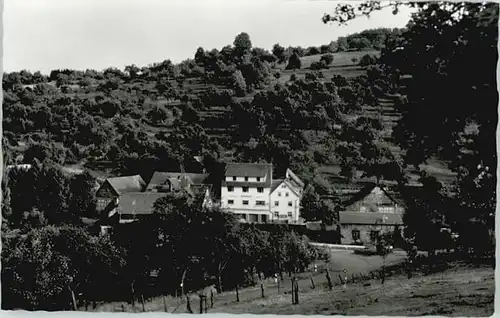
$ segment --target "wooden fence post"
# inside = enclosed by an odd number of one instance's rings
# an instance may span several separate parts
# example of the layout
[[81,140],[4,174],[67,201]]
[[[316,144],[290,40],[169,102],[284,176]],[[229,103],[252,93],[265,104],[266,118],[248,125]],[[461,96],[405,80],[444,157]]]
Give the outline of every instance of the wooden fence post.
[[264,289],[264,285],[262,279],[260,282],[261,293],[261,297],[264,298],[265,298]]
[[190,299],[189,295],[186,294],[186,298],[187,302],[186,307],[187,305],[187,311],[192,314],[193,313],[190,302]]
[[295,304],[299,304],[299,290],[298,283],[297,279],[295,279]]
[[163,295],[164,310],[164,312],[168,312],[167,307],[166,298],[167,297]]
[[200,314],[204,313],[203,312],[203,297],[201,294],[199,298],[200,299],[200,303],[199,305],[200,307],[199,306]]
[[326,268],[326,277],[328,284],[329,290],[332,290],[333,286],[330,275],[328,268]]
[[214,302],[214,293],[212,288],[210,291],[210,298],[211,302],[210,304],[210,308],[213,308]]
[[292,287],[291,291],[292,299],[292,304],[295,304],[295,287],[294,282],[292,277],[291,282],[291,289]]
[[144,297],[142,293],[141,296],[141,301],[143,312],[145,312],[145,306]]
[[236,284],[236,301],[239,302],[240,301],[239,297],[239,293],[238,284]]
[[313,277],[311,276],[310,278],[312,286],[312,289],[315,289],[315,285]]

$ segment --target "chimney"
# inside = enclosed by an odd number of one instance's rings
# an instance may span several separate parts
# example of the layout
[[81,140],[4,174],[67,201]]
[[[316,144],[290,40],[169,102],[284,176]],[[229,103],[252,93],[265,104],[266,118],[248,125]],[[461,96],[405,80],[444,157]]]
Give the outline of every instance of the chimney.
[[270,167],[269,171],[270,175],[269,174],[270,180],[271,183],[273,180],[273,167],[272,163],[268,165],[270,166]]

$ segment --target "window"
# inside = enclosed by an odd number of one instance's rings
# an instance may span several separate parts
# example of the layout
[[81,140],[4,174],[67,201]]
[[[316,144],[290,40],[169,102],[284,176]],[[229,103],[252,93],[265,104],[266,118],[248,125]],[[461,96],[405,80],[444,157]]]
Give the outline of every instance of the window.
[[360,231],[356,229],[352,230],[352,238],[355,242],[356,241],[360,239]]
[[394,207],[389,206],[385,206],[383,207],[379,207],[379,212],[384,213],[394,213]]
[[292,212],[288,212],[287,215],[288,213],[288,217],[292,217]]
[[261,219],[263,223],[267,223],[267,215],[263,215],[262,214]]
[[257,182],[260,182],[261,180],[261,178],[259,177],[257,177]]
[[256,201],[256,205],[260,206],[264,206],[265,205],[265,201]]
[[242,201],[243,205],[248,205],[249,203],[249,201],[248,200],[244,200]]
[[241,214],[241,218],[245,220],[247,219],[247,214]]
[[288,197],[289,195],[288,191],[287,193],[286,191],[285,196]]
[[249,188],[248,187],[244,187],[242,189],[244,193],[245,191],[245,193],[249,192]]
[[286,188],[286,185],[284,184],[280,187],[282,188]]
[[247,181],[248,181],[248,177],[244,177],[244,180]]
[[293,205],[292,201],[289,201],[288,204],[288,206],[291,206],[289,207],[293,206]]
[[264,190],[262,187],[258,187],[260,188],[257,188],[257,192],[259,193],[263,193],[263,189]]
[[228,200],[228,204],[230,205],[234,204],[234,200]]
[[379,231],[372,230],[371,232],[370,230],[370,240],[373,242],[377,240],[378,240],[379,236]]
[[237,177],[235,176],[233,176],[233,181],[236,181],[237,179]]
[[275,218],[279,218],[279,212],[274,212],[274,216]]
[[278,196],[281,196],[281,192],[278,192]]
[[279,201],[275,201],[274,204],[274,206],[279,206]]
[[232,186],[228,186],[228,192],[233,192],[234,191],[234,187]]

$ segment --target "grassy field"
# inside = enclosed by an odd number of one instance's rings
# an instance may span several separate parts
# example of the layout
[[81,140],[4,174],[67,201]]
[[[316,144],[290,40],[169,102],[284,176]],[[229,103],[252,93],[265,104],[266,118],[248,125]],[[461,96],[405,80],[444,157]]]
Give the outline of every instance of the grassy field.
[[[208,313],[288,314],[297,314],[308,315],[312,314],[327,315],[337,314],[348,315],[390,315],[409,316],[432,315],[459,316],[490,316],[493,312],[494,286],[494,271],[491,266],[481,265],[472,265],[450,261],[448,269],[428,275],[417,271],[410,280],[404,274],[394,272],[388,277],[383,285],[378,277],[351,283],[352,273],[357,278],[361,272],[366,276],[372,271],[377,271],[382,266],[382,259],[378,256],[362,256],[346,250],[332,250],[332,262],[328,265],[334,286],[331,292],[327,287],[327,281],[324,272],[324,263],[318,264],[318,272],[309,272],[298,275],[300,295],[298,305],[291,305],[291,284],[288,276],[278,285],[272,280],[265,281],[265,297],[261,298],[261,291],[259,286],[245,288],[239,291],[240,302],[236,301],[236,291],[229,291],[216,295],[214,307],[208,309]],[[167,297],[154,299],[145,303],[145,312],[165,311],[165,305],[169,313],[186,313],[186,302],[177,298]],[[125,302],[100,304],[94,311],[107,312],[143,312],[142,306],[138,304],[133,308]],[[403,251],[395,251],[386,259],[386,266],[394,271],[406,256]],[[349,282],[346,289],[341,285],[339,275],[344,269],[348,270]],[[199,298],[195,295],[191,295],[191,307],[194,312],[199,312]],[[316,287],[312,289],[311,276]]]
[[493,314],[494,308],[494,274],[492,268],[467,268],[460,267],[441,273],[409,279],[404,276],[395,276],[388,279],[384,285],[377,281],[372,281],[369,285],[365,283],[357,283],[350,285],[345,289],[338,287],[331,291],[320,289],[305,292],[300,295],[300,304],[291,306],[291,300],[289,295],[276,295],[248,302],[235,303],[219,308],[214,308],[209,312],[228,313],[273,314],[332,315],[337,314],[346,315],[411,316],[434,315],[457,316],[489,316]]
[[[340,280],[339,276],[345,268],[349,277],[353,275],[365,274],[380,269],[383,263],[381,257],[375,255],[371,256],[365,256],[356,254],[352,251],[346,250],[331,250],[331,257],[332,261],[327,265],[333,282],[338,284]],[[310,279],[312,276],[316,286],[326,286],[327,282],[325,274],[325,265],[322,261],[317,263],[317,272],[313,271],[311,265],[311,271],[299,274],[299,288],[305,291],[311,289],[311,283]],[[123,305],[126,311],[138,312],[142,311],[142,307],[138,304],[133,308],[128,304],[124,302],[116,302],[112,303],[107,303],[97,307],[95,311],[103,311],[108,312],[121,311]],[[261,299],[261,293],[260,286],[256,286],[242,289],[239,292],[241,302],[249,302]],[[231,305],[236,299],[235,291],[229,291],[217,295],[217,308]],[[398,264],[404,260],[406,256],[405,252],[401,251],[396,251],[387,257],[386,262],[387,266]],[[146,311],[164,311],[164,306],[163,299],[155,299],[145,303],[145,307]],[[264,282],[265,288],[265,294],[271,297],[278,294],[278,286],[273,280],[269,279]],[[291,281],[286,275],[284,281],[280,283],[280,295],[291,289]],[[166,301],[170,313],[179,305],[179,299],[168,297]],[[182,313],[186,311],[186,306],[184,302],[175,312]],[[193,307],[198,306],[199,298],[193,295],[192,300]]]

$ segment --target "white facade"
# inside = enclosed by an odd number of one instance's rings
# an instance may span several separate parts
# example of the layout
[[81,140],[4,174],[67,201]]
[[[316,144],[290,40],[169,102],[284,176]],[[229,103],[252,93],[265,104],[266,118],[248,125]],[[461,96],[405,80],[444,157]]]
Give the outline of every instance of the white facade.
[[[300,211],[300,202],[302,187],[302,182],[299,186],[290,179],[287,171],[287,180],[272,180],[272,166],[267,164],[228,164],[224,181],[222,182],[221,195],[221,207],[239,215],[240,219],[244,222],[261,222],[286,221],[295,223],[299,221]],[[294,174],[293,177],[297,178]]]
[[299,221],[300,213],[300,199],[301,199],[299,191],[293,187],[287,182],[283,180],[273,191],[270,195],[271,207],[271,218],[273,221],[277,220],[282,221],[288,221],[291,223],[296,223]]
[[240,215],[241,218],[249,222],[265,222],[269,221],[269,206],[270,188],[266,187],[226,186],[222,186],[221,199],[221,206],[226,209]]

